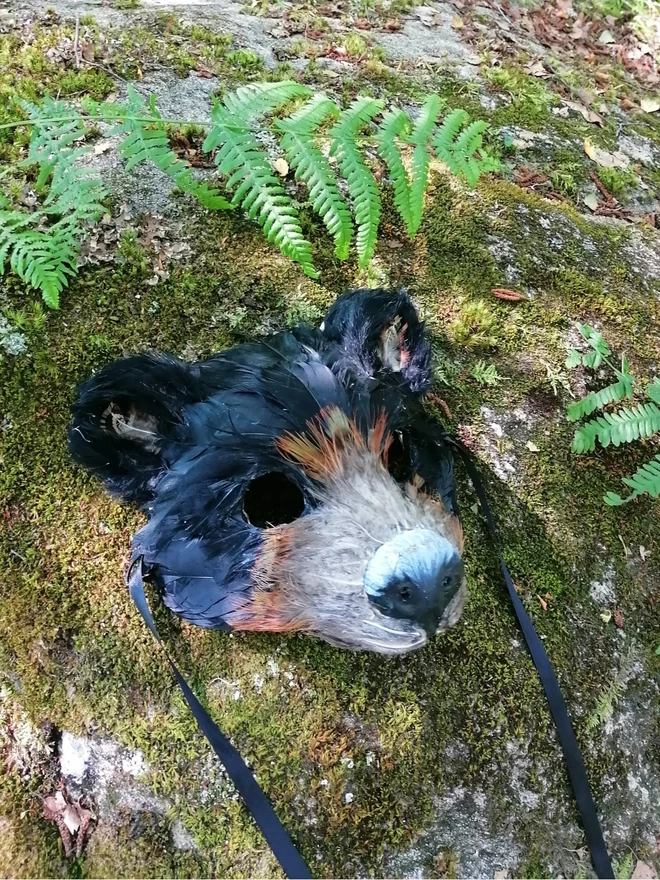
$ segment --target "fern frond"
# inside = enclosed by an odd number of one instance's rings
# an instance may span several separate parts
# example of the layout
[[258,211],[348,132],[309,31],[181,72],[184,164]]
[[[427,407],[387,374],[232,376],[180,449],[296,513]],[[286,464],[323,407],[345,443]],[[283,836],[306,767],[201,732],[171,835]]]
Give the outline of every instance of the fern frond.
[[604,497],[604,502],[610,506],[618,506],[628,503],[643,494],[647,494],[654,498],[660,497],[660,453],[650,461],[639,468],[631,478],[623,478],[622,482],[634,491],[623,499],[618,493],[608,492]]
[[33,287],[40,290],[47,306],[58,308],[60,293],[77,270],[77,257],[86,232],[85,227],[88,222],[97,218],[104,209],[102,201],[106,194],[101,182],[91,169],[80,164],[90,149],[72,146],[84,138],[86,131],[83,120],[77,112],[62,102],[45,98],[42,107],[22,101],[21,105],[33,125],[28,153],[21,166],[38,166],[37,190],[41,191],[48,183],[48,189],[41,206],[31,212],[11,210],[5,199],[0,214],[0,273],[4,272],[7,260],[12,271]]
[[611,445],[617,446],[642,438],[647,438],[660,431],[660,408],[654,403],[646,403],[630,408],[625,407],[616,413],[607,413],[600,417],[592,420],[576,430],[571,447],[572,451],[579,454],[593,450],[597,441],[604,447]]
[[660,405],[660,377],[656,377],[653,382],[648,385],[646,389],[646,396],[652,401]]
[[[79,113],[61,101],[45,96],[41,107],[24,100],[17,101],[33,125],[27,157],[19,164],[23,167],[38,165],[40,170],[35,187],[40,190],[64,155],[68,156],[73,149],[72,144],[83,139],[86,132],[84,123]],[[88,151],[81,149],[76,152],[75,158]],[[67,116],[71,118],[63,122],[59,120]]]
[[441,99],[436,95],[430,95],[422,108],[408,141],[414,145],[410,191],[410,210],[412,222],[408,231],[411,237],[415,235],[421,223],[423,210],[424,196],[427,186],[430,157],[428,146],[442,106]]
[[377,236],[381,205],[377,186],[372,173],[364,161],[356,142],[356,136],[382,109],[383,101],[378,99],[359,97],[342,113],[330,132],[331,139],[330,154],[336,157],[340,170],[348,185],[349,192],[353,200],[355,218],[358,226],[357,239],[358,264],[361,269],[368,263],[374,253]]
[[66,218],[44,230],[30,228],[39,218],[39,214],[25,214],[15,211],[0,211],[0,274],[4,274],[5,266],[8,256],[11,270],[33,287],[40,290],[47,305],[52,308],[59,308],[59,295],[68,282],[68,277],[76,274],[80,232],[75,217]]
[[326,119],[338,116],[339,110],[334,103],[323,95],[317,94],[299,110],[287,118],[276,122],[276,128],[283,133],[281,144],[290,166],[294,169],[296,179],[304,182],[308,189],[310,202],[314,211],[319,215],[335,242],[335,253],[338,259],[347,259],[353,228],[350,212],[336,185],[333,172],[326,158],[314,142],[313,133]]
[[40,210],[44,214],[60,216],[75,212],[81,222],[95,219],[105,210],[102,201],[106,194],[101,181],[94,171],[82,164],[81,160],[91,151],[87,146],[73,147],[74,142],[82,141],[86,133],[85,123],[78,112],[63,102],[45,97],[41,107],[26,101],[19,102],[33,126],[27,157],[20,163],[21,167],[38,166],[39,172],[36,183],[36,190],[41,191],[52,174],[46,197]]
[[383,119],[376,133],[377,151],[387,166],[394,190],[394,203],[406,227],[408,234],[412,238],[416,232],[410,207],[410,182],[403,161],[401,151],[395,139],[403,137],[410,131],[411,122],[407,114],[398,108],[391,108],[384,114]]
[[215,210],[230,210],[232,206],[219,191],[194,178],[189,163],[179,158],[171,148],[165,124],[156,106],[153,95],[148,105],[143,97],[129,84],[128,89],[128,102],[124,105],[102,104],[96,105],[97,111],[118,121],[109,131],[109,135],[126,135],[118,147],[118,152],[125,160],[125,171],[130,171],[137,165],[144,162],[151,161],[174,181],[178,189],[193,196],[205,207]]
[[629,375],[623,374],[620,380],[603,388],[596,392],[592,392],[580,400],[570,403],[567,408],[567,416],[570,421],[576,421],[585,416],[614,402],[618,402],[626,398],[633,399],[633,380]]
[[454,175],[464,179],[473,188],[482,173],[498,170],[499,162],[482,150],[482,134],[489,127],[484,121],[474,121],[465,127],[469,117],[466,111],[458,109],[451,112],[445,119],[433,139],[433,145],[437,155]]
[[283,81],[271,83],[254,83],[240,87],[234,92],[227,93],[223,99],[223,104],[229,113],[243,120],[254,120],[269,111],[296,98],[309,96],[313,93],[309,88],[294,81]]
[[318,273],[313,267],[310,243],[304,239],[295,207],[275,175],[268,159],[250,126],[250,122],[229,112],[228,107],[216,103],[212,112],[212,126],[202,147],[206,152],[217,150],[214,160],[220,172],[228,178],[226,185],[230,191],[235,190],[231,205],[241,205],[251,219],[256,219],[263,229],[268,241],[276,245],[286,255],[300,264],[304,272],[311,277],[318,277]]

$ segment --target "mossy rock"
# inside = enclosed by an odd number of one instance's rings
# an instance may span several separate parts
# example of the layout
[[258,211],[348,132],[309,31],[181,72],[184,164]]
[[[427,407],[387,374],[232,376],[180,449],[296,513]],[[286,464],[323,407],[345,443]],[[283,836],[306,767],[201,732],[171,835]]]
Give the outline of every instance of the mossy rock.
[[[279,876],[273,858],[207,748],[122,584],[130,537],[143,521],[141,513],[118,505],[68,461],[65,438],[76,384],[122,353],[153,349],[195,359],[303,319],[316,321],[342,289],[374,282],[408,286],[431,330],[437,373],[436,391],[453,415],[432,404],[428,411],[470,442],[478,455],[502,535],[503,555],[558,673],[585,757],[612,850],[619,855],[632,845],[643,857],[658,805],[636,803],[634,793],[658,780],[656,648],[660,641],[656,502],[643,499],[622,511],[605,508],[601,496],[641,462],[649,450],[612,450],[580,459],[569,452],[572,429],[564,417],[567,394],[559,380],[575,320],[596,323],[616,351],[626,351],[637,375],[650,378],[660,359],[658,282],[642,259],[657,246],[657,233],[587,219],[570,206],[552,204],[502,179],[484,179],[473,194],[434,168],[423,226],[413,242],[407,241],[384,183],[381,239],[372,268],[360,274],[354,262],[338,263],[321,224],[303,210],[303,221],[322,280],[313,282],[267,244],[254,226],[240,217],[210,216],[177,201],[177,219],[192,252],[152,286],[152,252],[139,243],[143,229],[135,219],[111,263],[85,266],[63,294],[61,310],[41,316],[32,291],[6,276],[0,306],[25,336],[28,352],[0,363],[0,566],[0,670],[3,674],[0,744],[9,757],[18,754],[17,730],[37,730],[44,722],[120,755],[140,757],[142,771],[133,777],[117,760],[117,775],[86,790],[98,800],[99,822],[80,860],[63,860],[55,827],[42,821],[39,797],[55,783],[52,747],[39,743],[28,776],[12,762],[0,783],[1,870],[23,876]],[[590,871],[574,857],[583,841],[542,690],[507,603],[494,552],[460,465],[458,473],[471,597],[460,625],[416,655],[395,659],[345,653],[304,637],[208,633],[182,624],[151,599],[168,648],[209,710],[239,746],[316,874],[326,877],[416,872],[435,877],[506,867],[522,876]],[[229,88],[227,38],[199,27],[194,33],[162,18],[147,59],[187,72],[202,57]],[[339,84],[345,97],[361,91],[415,98],[429,83],[390,69],[372,78],[362,69]],[[36,98],[63,80],[39,55],[57,37],[40,35],[23,94]],[[100,73],[94,81],[75,80],[79,89],[102,98],[112,86]],[[472,375],[478,361],[495,364],[500,380],[485,386]],[[616,597],[601,605],[590,596],[607,571]],[[497,300],[490,290],[513,286],[529,297],[517,304]],[[457,102],[455,80],[433,73],[435,83]],[[470,862],[467,849],[492,845],[494,856]],[[156,800],[122,802],[121,795],[146,789]],[[126,30],[121,46],[140,45],[144,34]],[[622,629],[600,616],[616,609],[622,614]],[[264,76],[252,67],[241,76]]]

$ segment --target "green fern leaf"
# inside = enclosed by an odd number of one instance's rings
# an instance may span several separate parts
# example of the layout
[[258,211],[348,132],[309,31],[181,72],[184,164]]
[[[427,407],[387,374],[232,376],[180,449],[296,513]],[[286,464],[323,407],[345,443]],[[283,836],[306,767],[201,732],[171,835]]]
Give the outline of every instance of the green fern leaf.
[[79,230],[74,218],[68,218],[53,225],[46,231],[29,228],[28,221],[33,223],[39,216],[34,214],[15,218],[21,212],[0,212],[0,274],[4,273],[8,254],[10,268],[22,279],[41,292],[44,300],[50,308],[59,308],[59,295],[68,282],[68,277],[76,274],[77,264]]
[[97,112],[119,122],[109,132],[110,136],[120,134],[125,135],[117,150],[125,160],[125,171],[130,171],[137,165],[144,162],[151,161],[174,181],[178,189],[193,196],[205,207],[215,210],[231,210],[232,206],[219,191],[194,178],[190,164],[179,158],[171,148],[165,124],[156,106],[153,95],[148,106],[143,97],[129,84],[128,89],[128,101],[126,105],[115,105],[106,103],[95,107]]
[[42,107],[25,101],[19,102],[33,126],[27,157],[20,163],[21,167],[38,166],[39,172],[36,183],[36,190],[41,191],[51,176],[48,192],[40,210],[45,214],[59,217],[75,211],[80,221],[97,219],[104,209],[102,202],[106,194],[101,182],[95,172],[80,162],[90,151],[89,147],[72,147],[75,142],[82,141],[86,133],[85,124],[77,111],[63,102],[45,97]]
[[475,121],[466,126],[468,118],[467,112],[461,109],[456,109],[447,116],[438,130],[433,140],[433,145],[438,156],[452,173],[466,181],[471,188],[475,185],[482,173],[499,170],[499,162],[482,150],[482,134],[489,127],[484,121]]
[[387,166],[394,190],[394,203],[406,227],[408,234],[412,239],[416,230],[414,226],[410,205],[410,182],[403,161],[401,151],[396,142],[396,138],[402,138],[410,131],[411,122],[408,116],[401,110],[397,108],[391,108],[384,114],[383,119],[376,133],[377,151]]
[[592,420],[576,430],[571,447],[572,451],[580,454],[594,450],[597,441],[604,447],[611,445],[617,446],[642,438],[647,438],[660,431],[660,408],[654,403],[649,403],[630,408],[625,407],[616,413],[607,413],[600,417]]
[[368,263],[374,253],[380,216],[380,200],[377,186],[372,173],[364,161],[356,142],[356,136],[382,109],[384,101],[371,98],[359,97],[342,113],[330,132],[331,139],[330,154],[336,157],[340,170],[348,185],[349,192],[353,200],[355,217],[358,229],[357,238],[358,265],[361,269]]
[[618,493],[608,492],[605,496],[603,501],[610,506],[618,506],[628,503],[643,494],[647,494],[656,499],[660,496],[660,453],[650,461],[639,468],[632,477],[622,479],[623,483],[634,491],[623,499]]
[[45,98],[42,106],[20,102],[33,126],[27,156],[20,166],[38,166],[37,189],[41,192],[47,187],[42,204],[32,212],[11,210],[6,199],[2,203],[4,210],[0,210],[0,272],[5,272],[6,263],[23,280],[40,291],[47,306],[58,308],[60,293],[77,270],[77,259],[81,242],[85,237],[88,222],[97,218],[104,209],[102,203],[105,193],[100,180],[93,171],[80,163],[90,149],[73,145],[84,138],[86,130],[80,115],[62,102]]
[[653,382],[648,385],[646,389],[646,396],[655,403],[660,404],[660,377],[656,377]]
[[633,379],[628,375],[622,374],[621,379],[617,382],[607,386],[596,392],[592,392],[580,400],[569,404],[567,408],[567,416],[570,421],[576,421],[585,416],[614,402],[619,402],[625,398],[633,399]]
[[255,83],[241,87],[234,92],[228,93],[224,96],[223,103],[227,111],[232,115],[244,120],[254,120],[273,109],[296,98],[309,97],[312,93],[310,89],[305,86],[293,81],[283,81],[271,83]]
[[[40,170],[36,183],[37,191],[42,188],[58,163],[60,163],[63,154],[68,154],[73,150],[72,144],[83,139],[86,132],[85,125],[77,111],[59,100],[55,101],[46,95],[41,106],[22,100],[17,102],[28,116],[33,126],[27,157],[19,164],[23,167],[38,165]],[[75,159],[88,150],[80,149],[76,153]],[[64,117],[70,117],[65,121],[55,121]]]
[[412,221],[408,231],[411,237],[415,235],[421,223],[423,210],[424,196],[427,186],[430,155],[428,146],[440,112],[442,104],[441,99],[436,95],[430,95],[427,99],[413,128],[409,141],[414,147],[412,162],[412,179],[410,189],[410,210]]
[[327,118],[338,116],[339,110],[334,103],[323,95],[314,95],[310,101],[290,117],[276,122],[276,128],[283,133],[281,144],[290,166],[294,169],[296,179],[306,183],[312,208],[320,217],[335,241],[335,253],[338,259],[347,259],[353,228],[350,212],[337,187],[332,170],[327,160],[314,141],[313,133]]
[[312,263],[311,245],[304,239],[295,207],[275,175],[268,159],[250,126],[250,122],[229,112],[226,97],[224,106],[216,103],[212,112],[212,126],[203,145],[205,151],[217,150],[214,160],[221,174],[227,177],[226,187],[233,192],[232,206],[241,205],[251,219],[256,219],[263,229],[268,241],[276,245],[286,255],[300,264],[304,272],[311,277],[319,277]]

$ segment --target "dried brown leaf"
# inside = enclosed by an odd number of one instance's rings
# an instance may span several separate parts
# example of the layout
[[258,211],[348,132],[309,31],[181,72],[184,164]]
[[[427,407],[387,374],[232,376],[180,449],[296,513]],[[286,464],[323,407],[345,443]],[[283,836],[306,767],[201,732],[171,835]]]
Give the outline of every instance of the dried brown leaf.
[[658,876],[652,867],[639,859],[631,876],[631,880],[651,880]]
[[657,99],[651,98],[645,98],[640,101],[640,106],[643,111],[647,113],[652,113],[657,112],[660,108],[660,103]]
[[595,162],[602,167],[627,169],[630,163],[628,157],[620,151],[613,153],[604,150],[598,147],[588,138],[584,142],[584,152]]
[[493,288],[490,293],[497,298],[500,299],[511,302],[519,302],[524,301],[528,298],[524,294],[514,290],[505,288]]

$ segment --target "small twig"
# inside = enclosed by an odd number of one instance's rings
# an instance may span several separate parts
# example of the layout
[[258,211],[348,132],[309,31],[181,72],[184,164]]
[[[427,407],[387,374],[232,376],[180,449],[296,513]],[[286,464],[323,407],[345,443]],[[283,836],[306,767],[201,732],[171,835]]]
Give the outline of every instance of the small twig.
[[74,52],[76,70],[80,68],[79,38],[80,22],[79,17],[79,13],[76,13],[76,19],[75,32],[73,50]]
[[110,76],[115,78],[120,81],[124,83],[128,83],[128,81],[110,68],[96,62],[90,61],[83,58],[81,59],[81,63],[101,70],[105,72]]
[[618,204],[617,200],[612,195],[606,188],[598,176],[595,172],[590,172],[590,177],[606,200],[606,207],[615,208]]

